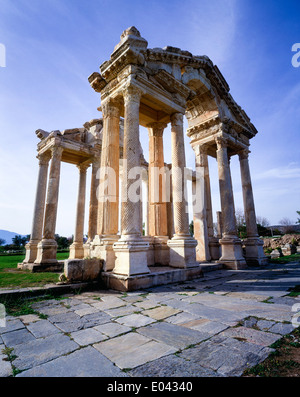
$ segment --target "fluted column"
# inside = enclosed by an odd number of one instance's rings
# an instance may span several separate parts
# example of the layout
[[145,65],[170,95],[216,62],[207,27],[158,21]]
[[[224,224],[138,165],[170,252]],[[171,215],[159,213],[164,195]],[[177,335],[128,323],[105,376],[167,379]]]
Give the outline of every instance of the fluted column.
[[220,246],[218,240],[214,235],[213,220],[211,192],[209,169],[207,150],[207,147],[204,146],[203,150],[204,152],[203,160],[204,174],[204,186],[205,190],[206,210],[207,230],[208,234],[209,246],[209,251],[211,260],[218,260],[220,257]]
[[100,165],[100,158],[96,158],[93,160],[92,167],[91,183],[90,194],[89,212],[88,235],[88,242],[92,241],[95,236],[97,232],[98,207],[97,191],[99,182],[98,174]]
[[37,186],[34,211],[33,218],[30,241],[26,245],[26,255],[23,263],[32,263],[36,260],[37,254],[37,244],[41,241],[42,237],[43,226],[44,216],[45,203],[47,184],[48,168],[51,155],[49,152],[37,155],[37,157],[39,160],[39,169]]
[[176,113],[171,116],[171,138],[172,160],[172,186],[174,225],[175,234],[172,239],[167,242],[170,249],[170,266],[181,268],[195,266],[196,264],[196,252],[195,248],[197,244],[196,240],[192,238],[189,232],[189,221],[187,209],[186,194],[186,186],[184,178],[184,169],[186,165],[185,158],[183,120],[183,115],[180,113]]
[[249,155],[249,151],[245,149],[239,152],[239,157],[241,173],[241,180],[243,193],[244,211],[246,224],[247,238],[244,242],[245,244],[246,258],[247,264],[252,265],[260,265],[266,263],[267,259],[264,253],[263,248],[263,241],[259,238],[257,228],[255,209],[254,201],[251,178],[250,174],[249,161],[248,159]]
[[115,255],[113,251],[113,244],[119,239],[118,232],[119,200],[119,161],[120,153],[119,146],[120,124],[120,102],[109,98],[101,104],[103,119],[103,125],[102,146],[98,187],[97,192],[98,201],[97,218],[97,233],[93,241],[91,248],[91,255],[103,259],[104,263],[103,269],[109,271],[113,269],[115,264]]
[[57,215],[57,210],[59,190],[61,159],[63,151],[63,148],[59,146],[54,146],[51,150],[52,154],[47,195],[45,210],[44,221],[43,234],[41,242],[38,245],[38,252],[36,262],[34,263],[43,265],[43,268],[47,268],[52,269],[51,266],[57,264],[56,254],[57,250],[57,244],[55,240],[55,231]]
[[222,137],[217,137],[216,140],[219,181],[221,205],[223,225],[223,238],[219,241],[222,247],[222,254],[220,261],[230,268],[237,269],[245,267],[246,263],[242,253],[242,248],[240,239],[236,236],[236,222],[235,217],[234,202],[231,179],[227,149],[227,141]]
[[70,254],[69,259],[83,259],[84,255],[83,245],[84,225],[85,207],[86,185],[86,174],[88,166],[90,165],[80,164],[78,165],[79,173],[79,179],[78,194],[77,203],[76,222],[75,229],[74,240],[70,248]]
[[119,195],[119,161],[120,153],[119,149],[120,113],[120,104],[116,101],[109,99],[102,104],[103,126],[103,133],[101,158],[100,177],[98,195],[98,228],[97,233],[103,237],[115,236],[118,232],[118,217]]
[[121,223],[121,237],[119,241],[114,244],[114,250],[116,254],[116,263],[113,272],[119,274],[130,276],[136,274],[148,273],[149,269],[147,265],[147,251],[149,246],[148,242],[143,240],[141,234],[141,212],[140,208],[142,204],[140,193],[140,188],[142,181],[142,170],[140,164],[141,153],[139,135],[139,113],[140,101],[142,93],[139,89],[131,85],[124,87],[123,95],[124,99],[124,132],[123,155],[122,190]]
[[211,259],[209,248],[208,222],[207,199],[207,186],[205,182],[205,168],[207,164],[207,155],[204,147],[198,145],[193,147],[195,153],[196,161],[196,178],[192,182],[193,194],[194,198],[193,209],[194,238],[197,240],[198,244],[196,250],[196,257],[198,261],[210,261]]
[[164,123],[155,122],[148,125],[149,139],[149,235],[153,236],[154,258],[154,263],[159,264],[169,264],[169,250],[167,244],[168,239],[167,220],[167,210],[166,193],[167,183],[166,178],[169,173],[166,174],[166,170],[164,166],[163,133],[167,125]]

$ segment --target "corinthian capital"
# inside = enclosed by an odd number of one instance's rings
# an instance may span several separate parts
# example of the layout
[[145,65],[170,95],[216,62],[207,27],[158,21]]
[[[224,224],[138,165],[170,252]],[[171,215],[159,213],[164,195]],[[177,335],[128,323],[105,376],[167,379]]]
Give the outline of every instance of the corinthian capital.
[[223,148],[227,147],[227,139],[221,136],[217,136],[219,137],[215,137],[215,141],[217,146],[217,150],[219,150]]
[[182,126],[183,124],[183,114],[178,112],[173,114],[172,114],[170,118],[171,120],[171,125],[174,126]]
[[241,160],[243,160],[248,159],[250,151],[248,149],[244,149],[238,152],[239,158]]
[[162,137],[163,135],[164,130],[167,126],[167,124],[162,122],[151,122],[153,123],[149,123],[147,126],[149,132],[149,136],[158,136]]
[[134,86],[129,84],[129,85],[126,86],[123,91],[123,95],[125,104],[129,102],[135,102],[139,103],[142,95],[142,90],[137,87]]
[[51,159],[51,152],[48,151],[44,153],[39,153],[37,156],[37,157],[39,161],[39,165],[46,165],[48,164],[50,159]]
[[101,106],[102,114],[103,118],[112,117],[120,117],[120,102],[117,100],[110,98],[109,97],[106,101],[101,104]]
[[63,147],[59,146],[53,146],[51,149],[52,154],[52,158],[60,159],[62,155],[63,151]]

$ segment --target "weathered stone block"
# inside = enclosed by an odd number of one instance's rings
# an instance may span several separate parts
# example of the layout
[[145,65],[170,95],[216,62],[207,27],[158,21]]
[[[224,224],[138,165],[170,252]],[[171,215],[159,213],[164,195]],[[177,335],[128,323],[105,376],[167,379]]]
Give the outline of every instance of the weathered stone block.
[[68,281],[72,282],[77,281],[93,281],[99,279],[103,263],[101,259],[95,258],[90,259],[68,259],[64,261],[64,274]]

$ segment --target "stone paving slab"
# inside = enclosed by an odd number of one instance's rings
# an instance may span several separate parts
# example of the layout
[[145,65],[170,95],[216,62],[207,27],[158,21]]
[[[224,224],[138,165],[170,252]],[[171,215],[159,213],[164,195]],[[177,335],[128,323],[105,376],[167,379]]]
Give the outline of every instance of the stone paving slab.
[[12,372],[12,367],[10,362],[6,360],[7,358],[7,356],[2,352],[5,348],[5,346],[4,344],[0,344],[0,377],[8,377],[12,375],[13,371]]
[[[89,291],[78,294],[67,294],[63,298],[39,301],[32,304],[36,314],[17,316],[6,316],[6,327],[0,327],[0,377],[13,376],[12,363],[17,372],[22,371],[16,376],[105,376],[122,377],[159,376],[208,377],[241,376],[244,370],[263,361],[273,350],[270,345],[294,329],[291,321],[294,314],[292,308],[295,303],[300,303],[300,299],[287,296],[290,286],[300,285],[300,272],[297,266],[289,264],[258,269],[249,268],[242,271],[222,270],[207,273],[201,278],[182,283],[156,287],[128,293],[106,290]],[[8,351],[14,358],[11,364],[7,359]],[[41,313],[47,318],[39,318]]]
[[27,325],[27,329],[32,333],[35,338],[40,338],[49,336],[53,334],[61,332],[60,331],[60,330],[47,320],[41,320],[36,322],[30,323]]
[[114,338],[108,341],[105,341],[93,346],[120,368],[122,369],[127,368],[134,368],[145,363],[176,352],[176,349],[166,344],[157,342],[152,340],[151,339],[133,332],[119,337]]
[[35,367],[31,369],[18,374],[17,377],[126,377],[127,375],[123,372],[93,347],[88,346],[88,347],[78,350],[66,356],[62,356],[44,364]]
[[137,332],[147,337],[169,345],[174,347],[178,349],[182,349],[187,347],[190,345],[198,343],[206,339],[210,336],[208,333],[196,331],[188,328],[173,324],[162,322],[160,322],[147,327],[140,328]]
[[71,335],[70,335],[73,340],[81,346],[85,346],[90,344],[99,342],[104,340],[108,338],[107,337],[97,330],[93,328],[88,328],[86,329],[81,330],[71,333]]
[[172,308],[168,306],[159,306],[161,307],[146,310],[141,313],[145,315],[146,315],[156,320],[161,320],[166,319],[166,318],[179,313],[181,311],[180,310]]
[[131,331],[133,329],[132,328],[118,323],[110,322],[105,324],[99,325],[93,328],[100,332],[109,337],[112,338]]
[[79,345],[73,341],[67,336],[62,334],[56,334],[50,336],[46,338],[36,339],[27,343],[20,344],[15,347],[13,352],[17,357],[14,361],[14,366],[20,370],[24,370],[44,363],[60,356],[71,352],[79,348]]
[[123,325],[136,328],[138,327],[142,327],[144,326],[152,323],[156,321],[151,318],[140,314],[133,313],[135,314],[133,314],[116,319],[116,321]]
[[25,328],[24,328],[22,329],[21,329],[9,332],[2,335],[2,339],[4,343],[7,347],[12,347],[35,340],[34,336]]

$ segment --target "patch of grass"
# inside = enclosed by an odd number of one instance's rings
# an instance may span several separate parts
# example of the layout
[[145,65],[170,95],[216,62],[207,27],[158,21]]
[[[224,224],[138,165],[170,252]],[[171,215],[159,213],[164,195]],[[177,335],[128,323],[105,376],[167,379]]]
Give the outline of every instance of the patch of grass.
[[253,367],[246,370],[243,375],[249,377],[255,376],[264,377],[292,377],[299,376],[300,370],[300,329],[299,327],[290,334],[285,336],[271,345],[270,347],[276,350],[270,354],[268,358],[261,363]]
[[300,285],[296,285],[294,288],[290,289],[291,292],[286,296],[295,297],[296,297],[300,295]]
[[44,314],[40,313],[32,308],[32,304],[41,301],[52,299],[57,299],[52,295],[48,294],[41,297],[34,298],[30,299],[27,299],[20,297],[16,299],[14,298],[0,298],[0,303],[2,303],[5,307],[6,314],[17,317],[18,316],[30,314],[34,314],[38,316],[42,319],[46,319],[48,316]]
[[290,255],[289,255],[277,258],[269,259],[270,264],[271,263],[280,264],[285,264],[291,262],[293,262],[300,263],[300,254],[298,253]]
[[[42,286],[49,283],[54,283],[58,282],[58,273],[45,272],[37,273],[33,273],[27,270],[22,270],[17,268],[18,263],[20,263],[24,260],[25,256],[23,255],[6,255],[4,256],[0,256],[0,288],[24,288],[29,287]],[[63,252],[61,253],[57,253],[57,259],[62,260],[68,258],[69,254],[68,252]]]

